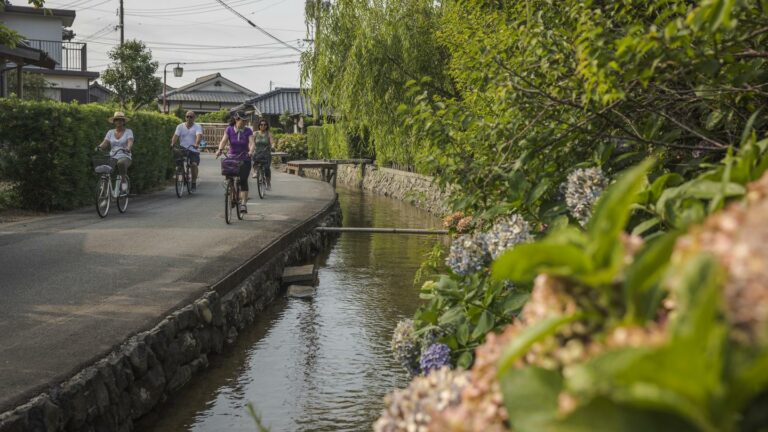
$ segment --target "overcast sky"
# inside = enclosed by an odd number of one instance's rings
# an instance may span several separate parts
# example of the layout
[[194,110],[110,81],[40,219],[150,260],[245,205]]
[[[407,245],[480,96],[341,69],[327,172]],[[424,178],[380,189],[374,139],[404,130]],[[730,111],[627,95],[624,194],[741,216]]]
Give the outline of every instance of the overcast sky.
[[[162,67],[169,62],[185,62],[183,78],[174,78],[172,71],[173,66],[168,66],[168,84],[175,87],[190,83],[197,77],[218,72],[225,77],[258,93],[269,92],[271,80],[273,87],[299,87],[299,52],[291,49],[263,34],[214,0],[124,0],[125,39],[140,39],[151,49],[154,59],[160,63],[158,72],[162,80]],[[119,43],[118,16],[119,0],[46,0],[46,7],[76,10],[76,17],[72,28],[76,34],[74,41],[88,43],[88,70],[102,72],[109,63],[107,52]],[[305,49],[304,0],[223,0],[232,8],[279,39],[301,50]],[[13,1],[18,5],[26,5],[26,1]]]

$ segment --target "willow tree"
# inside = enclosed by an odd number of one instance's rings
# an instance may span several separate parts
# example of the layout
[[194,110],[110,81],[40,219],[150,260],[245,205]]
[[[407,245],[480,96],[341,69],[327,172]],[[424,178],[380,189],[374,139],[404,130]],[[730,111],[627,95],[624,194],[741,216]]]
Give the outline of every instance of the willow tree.
[[308,28],[314,33],[312,49],[305,53],[302,59],[302,80],[316,109],[333,115],[338,124],[351,134],[368,135],[379,163],[391,161],[412,164],[421,151],[403,128],[397,114],[397,107],[407,100],[406,83],[411,80],[429,79],[428,87],[436,94],[451,98],[455,93],[447,74],[447,52],[435,39],[443,7],[430,0],[340,0],[332,3],[308,0],[306,10]]

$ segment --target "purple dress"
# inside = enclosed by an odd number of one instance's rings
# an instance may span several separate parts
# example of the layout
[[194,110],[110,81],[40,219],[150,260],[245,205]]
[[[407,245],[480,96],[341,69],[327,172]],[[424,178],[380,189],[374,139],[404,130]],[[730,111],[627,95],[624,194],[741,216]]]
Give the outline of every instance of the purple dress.
[[252,129],[246,127],[238,131],[234,126],[229,126],[226,131],[230,144],[228,155],[228,158],[243,160],[250,160],[249,151],[249,137],[253,135]]

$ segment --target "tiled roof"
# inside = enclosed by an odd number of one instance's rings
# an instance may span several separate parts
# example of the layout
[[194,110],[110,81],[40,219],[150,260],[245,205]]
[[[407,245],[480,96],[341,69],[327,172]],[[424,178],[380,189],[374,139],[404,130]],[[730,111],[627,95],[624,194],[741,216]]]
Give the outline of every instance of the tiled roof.
[[[170,99],[171,95],[181,94],[187,92],[194,92],[196,88],[202,88],[209,82],[216,80],[222,81],[228,85],[238,90],[247,95],[246,97],[252,97],[258,93],[256,93],[224,77],[220,73],[216,73],[197,78],[194,82],[172,90],[169,88],[167,98]],[[158,96],[162,98],[162,95]]]
[[248,96],[240,93],[228,92],[195,91],[195,92],[171,94],[167,96],[167,101],[182,101],[205,102],[239,103],[244,102]]
[[300,92],[300,88],[279,88],[272,91],[260,95],[247,101],[246,104],[252,105],[264,115],[281,115],[287,111],[291,114],[297,114],[310,115],[312,114],[309,102]]

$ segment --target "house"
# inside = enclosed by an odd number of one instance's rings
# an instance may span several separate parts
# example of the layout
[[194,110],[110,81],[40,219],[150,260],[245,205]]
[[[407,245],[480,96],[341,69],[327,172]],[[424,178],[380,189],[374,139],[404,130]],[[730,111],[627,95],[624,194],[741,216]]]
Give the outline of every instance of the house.
[[290,127],[292,127],[295,134],[304,129],[304,124],[303,117],[312,115],[311,107],[308,99],[301,93],[301,89],[297,88],[278,88],[267,93],[262,94],[248,100],[243,105],[235,108],[260,113],[261,117],[266,118],[271,126],[283,126],[280,117],[287,113],[291,119]]
[[[42,75],[51,87],[45,90],[46,97],[63,102],[70,102],[76,100],[82,103],[90,102],[89,83],[98,77],[100,73],[87,71],[87,44],[69,41],[74,34],[65,27],[71,27],[75,17],[75,10],[41,8],[7,5],[0,12],[0,20],[7,27],[21,34],[24,39],[23,47],[30,48],[44,53],[55,62],[54,68],[49,68],[42,64],[31,62],[23,62],[22,71]],[[8,94],[7,84],[8,75],[17,71],[21,58],[0,54],[0,97]],[[10,47],[0,47],[8,51]]]
[[224,77],[220,73],[216,73],[198,78],[193,82],[175,89],[168,89],[165,95],[161,94],[158,97],[158,104],[161,111],[163,111],[163,100],[165,96],[166,106],[165,112],[178,110],[185,111],[189,110],[199,113],[212,112],[224,109],[231,109],[239,105],[248,99],[255,97],[256,93]]
[[115,95],[113,91],[105,87],[98,82],[94,81],[94,82],[90,84],[89,90],[90,96],[90,102],[94,102],[98,103],[103,102],[107,102],[113,99]]

